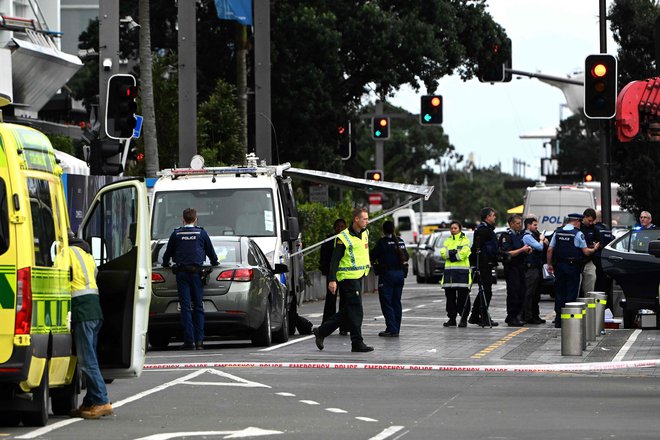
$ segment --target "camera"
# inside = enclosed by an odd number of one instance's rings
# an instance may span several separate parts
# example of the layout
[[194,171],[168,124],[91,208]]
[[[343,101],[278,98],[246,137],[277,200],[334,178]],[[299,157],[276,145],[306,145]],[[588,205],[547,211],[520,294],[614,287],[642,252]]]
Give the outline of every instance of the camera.
[[112,59],[110,58],[105,58],[102,63],[104,71],[111,71],[112,67]]

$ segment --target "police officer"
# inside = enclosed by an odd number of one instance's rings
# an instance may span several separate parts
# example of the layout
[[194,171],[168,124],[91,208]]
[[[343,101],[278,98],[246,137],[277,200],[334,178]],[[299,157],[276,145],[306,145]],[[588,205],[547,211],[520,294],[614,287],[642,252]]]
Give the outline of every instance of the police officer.
[[468,320],[469,323],[484,326],[497,326],[498,322],[492,320],[487,310],[492,296],[492,285],[495,281],[492,274],[492,269],[497,265],[498,245],[497,239],[494,232],[494,228],[496,223],[496,213],[494,209],[489,207],[485,207],[480,212],[481,222],[474,232],[473,243],[471,250],[470,260],[471,266],[478,268],[478,276],[475,276],[475,280],[479,283],[479,293],[475,299],[470,316]]
[[105,383],[100,371],[96,350],[99,332],[103,322],[103,317],[96,280],[96,265],[88,244],[84,241],[75,237],[72,231],[69,231],[69,249],[72,275],[71,308],[71,319],[74,341],[80,370],[85,378],[87,392],[80,407],[69,412],[71,417],[81,417],[87,419],[97,419],[103,416],[113,414],[113,409],[109,400]]
[[524,324],[519,318],[522,311],[526,289],[525,273],[526,271],[526,256],[533,251],[530,246],[523,243],[522,226],[522,219],[520,215],[514,214],[508,218],[508,227],[506,233],[501,235],[501,250],[507,254],[507,256],[504,261],[504,269],[506,281],[507,297],[506,296],[507,312],[507,316],[505,322],[511,327],[522,327]]
[[[592,248],[596,242],[601,242],[599,230],[595,227],[595,223],[597,215],[594,209],[588,207],[583,213],[583,219],[580,229],[584,236],[588,247]],[[581,290],[583,298],[589,292],[594,291],[596,280],[596,266],[593,261],[594,255],[584,258],[584,265],[582,271]]]
[[600,245],[594,254],[594,258],[593,261],[596,267],[596,278],[595,291],[604,292],[608,295],[607,305],[611,310],[613,302],[612,294],[613,288],[612,283],[612,279],[606,275],[602,268],[601,256],[603,248],[607,246],[614,238],[612,231],[607,225],[602,222],[601,212],[597,211],[596,221],[594,225],[597,230],[598,230],[600,238]]
[[599,247],[599,242],[594,243],[593,249],[588,247],[583,233],[578,229],[583,216],[577,212],[567,215],[567,224],[554,232],[547,253],[548,272],[555,274],[555,327],[560,329],[561,325],[560,313],[565,304],[576,300],[579,288],[583,257],[592,255]]
[[461,317],[458,327],[466,327],[468,314],[470,309],[470,302],[469,293],[471,285],[471,279],[469,258],[470,254],[470,244],[469,240],[463,232],[460,222],[456,221],[451,221],[450,226],[451,236],[444,240],[443,246],[440,250],[440,256],[445,260],[445,264],[441,284],[445,292],[447,302],[446,305],[446,310],[449,320],[442,325],[445,327],[453,327],[457,325],[456,320],[457,313],[460,313]]
[[381,310],[385,319],[386,329],[378,334],[381,337],[399,337],[402,317],[402,309],[401,300],[405,277],[408,270],[407,262],[409,257],[403,238],[395,236],[394,222],[390,221],[384,221],[382,228],[384,235],[376,244],[371,256],[375,268],[378,268],[378,288]]
[[652,216],[650,212],[646,211],[642,211],[640,214],[639,221],[639,225],[636,227],[639,229],[654,229],[656,228],[654,224],[652,222]]
[[203,350],[204,330],[203,288],[201,274],[202,266],[206,258],[209,258],[211,265],[215,266],[219,264],[218,259],[210,239],[206,231],[195,224],[197,220],[196,209],[188,208],[183,211],[183,226],[174,230],[169,239],[163,258],[162,267],[168,267],[171,258],[176,265],[176,277],[181,315],[184,342],[182,349]]
[[328,336],[338,328],[343,319],[348,321],[353,352],[368,352],[373,351],[373,347],[365,345],[362,337],[361,328],[363,319],[362,296],[362,280],[368,275],[370,267],[368,235],[367,227],[369,220],[367,208],[355,208],[353,214],[351,225],[338,236],[339,240],[333,251],[328,278],[328,289],[335,295],[339,289],[339,294],[343,296],[345,306],[328,320],[313,330],[316,345],[319,350],[324,349],[324,338]]
[[523,234],[523,243],[531,247],[533,251],[527,254],[525,264],[525,283],[526,287],[522,311],[520,319],[528,324],[544,324],[546,321],[540,317],[540,312],[539,307],[540,297],[539,286],[541,278],[541,269],[543,264],[544,250],[549,243],[547,238],[538,231],[538,222],[536,218],[532,217],[524,219],[524,224],[525,230]]
[[[339,239],[336,236],[334,239],[327,241],[321,245],[319,266],[320,265],[321,274],[327,278],[330,268],[330,264],[333,251],[336,244]],[[327,289],[325,300],[322,321],[322,323],[326,321],[337,312],[337,296],[328,290]],[[346,229],[346,223],[344,219],[336,219],[333,225],[334,233],[330,235],[326,238],[339,234],[342,230]],[[348,334],[347,324],[342,323],[339,328],[339,333],[344,336]],[[340,296],[339,303],[339,308],[343,308],[343,301]]]

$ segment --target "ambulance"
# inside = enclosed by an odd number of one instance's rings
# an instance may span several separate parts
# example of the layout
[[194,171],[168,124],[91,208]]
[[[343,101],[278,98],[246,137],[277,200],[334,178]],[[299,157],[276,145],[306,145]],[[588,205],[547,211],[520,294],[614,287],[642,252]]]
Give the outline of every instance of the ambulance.
[[[77,406],[81,383],[71,331],[71,277],[67,233],[69,222],[60,168],[53,149],[46,135],[28,127],[0,122],[0,426],[43,426],[47,424],[50,406],[54,415],[66,415]],[[105,186],[98,192],[77,234],[91,245],[98,268],[97,281],[105,320],[98,341],[99,361],[105,380],[140,376],[144,362],[150,293],[151,263],[147,191],[143,180],[128,179]]]

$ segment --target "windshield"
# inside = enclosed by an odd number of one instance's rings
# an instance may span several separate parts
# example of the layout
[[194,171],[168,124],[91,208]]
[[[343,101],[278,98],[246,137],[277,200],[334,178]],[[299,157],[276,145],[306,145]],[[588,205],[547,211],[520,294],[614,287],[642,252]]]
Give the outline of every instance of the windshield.
[[210,236],[237,235],[256,237],[266,237],[275,236],[275,223],[272,191],[268,188],[262,189],[222,189],[161,192],[157,193],[154,202],[154,209],[152,223],[152,239],[169,238],[173,230],[182,225],[182,214],[184,209],[189,208],[197,209],[198,225],[204,228]]
[[[222,239],[212,239],[212,243],[220,263],[229,264],[235,264],[240,263],[241,259],[240,248],[240,242],[232,242],[222,241]],[[163,260],[163,255],[166,249],[167,241],[157,243],[155,251],[152,255],[153,265],[161,264]],[[210,262],[207,256],[203,265],[208,266]]]

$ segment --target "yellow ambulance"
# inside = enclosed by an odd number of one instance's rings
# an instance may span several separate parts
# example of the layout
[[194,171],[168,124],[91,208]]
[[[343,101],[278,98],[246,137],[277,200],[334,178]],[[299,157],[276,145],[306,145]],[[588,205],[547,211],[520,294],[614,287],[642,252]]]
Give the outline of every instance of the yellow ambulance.
[[[0,123],[0,425],[15,426],[22,422],[26,426],[44,426],[49,419],[49,399],[54,415],[64,415],[77,406],[81,380],[77,367],[70,322],[70,267],[67,231],[69,224],[61,168],[57,163],[53,149],[47,137],[38,131],[24,126]],[[97,194],[81,225],[78,235],[89,243],[98,266],[97,282],[105,320],[98,342],[99,361],[105,378],[137,377],[141,372],[146,350],[146,334],[150,296],[151,264],[147,194],[144,182],[138,179],[127,179],[105,186]]]

